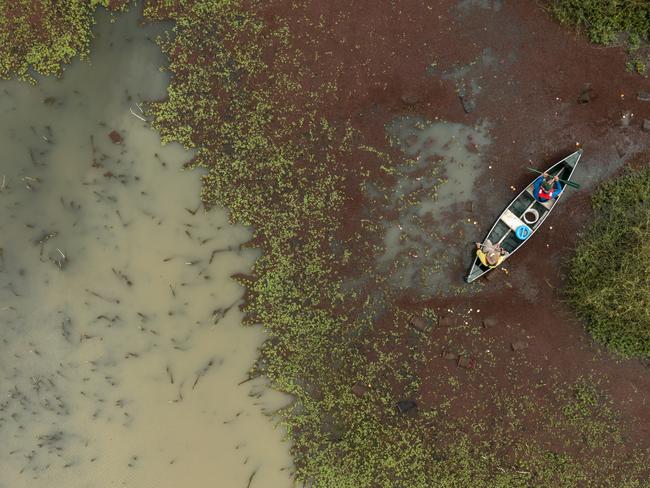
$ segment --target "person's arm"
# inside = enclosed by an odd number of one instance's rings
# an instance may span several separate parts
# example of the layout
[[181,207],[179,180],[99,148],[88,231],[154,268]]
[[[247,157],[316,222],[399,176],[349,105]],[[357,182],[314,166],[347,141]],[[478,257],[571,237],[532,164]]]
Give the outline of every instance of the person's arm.
[[479,260],[484,266],[488,266],[486,254],[481,250],[483,249],[478,249],[476,253]]
[[480,250],[485,253],[489,252],[491,250],[492,244],[488,238],[485,243],[478,243],[477,241],[476,246],[478,250]]

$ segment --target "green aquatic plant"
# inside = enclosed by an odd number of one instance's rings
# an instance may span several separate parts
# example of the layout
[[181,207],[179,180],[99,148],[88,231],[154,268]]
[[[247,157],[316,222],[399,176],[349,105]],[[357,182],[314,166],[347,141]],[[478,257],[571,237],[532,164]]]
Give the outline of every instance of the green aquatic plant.
[[70,62],[74,56],[87,57],[92,36],[91,29],[94,22],[93,15],[96,8],[101,5],[112,10],[121,10],[126,7],[128,0],[67,0],[60,2],[49,0],[0,0],[0,78],[14,78],[35,82],[30,70],[46,76],[52,75],[61,76],[63,65]]
[[604,183],[593,196],[594,221],[590,228],[582,235],[571,263],[566,292],[568,298],[585,322],[588,331],[596,340],[623,355],[650,358],[650,309],[647,305],[647,298],[650,294],[650,184],[650,167],[634,172],[630,172],[617,179]]
[[621,35],[628,35],[630,44],[638,46],[640,40],[648,41],[650,34],[650,4],[643,0],[622,1],[618,0],[549,0],[548,7],[560,22],[571,25],[585,30],[591,41],[602,44],[610,45],[618,41]]
[[647,72],[647,63],[639,58],[634,58],[626,62],[626,69],[631,72],[635,72],[641,75],[645,76]]
[[647,63],[650,62],[650,2],[643,0],[547,0],[547,8],[561,23],[573,26],[577,29],[584,31],[592,42],[605,45],[625,45],[632,58],[626,64],[627,71],[635,71],[641,75],[645,76]]

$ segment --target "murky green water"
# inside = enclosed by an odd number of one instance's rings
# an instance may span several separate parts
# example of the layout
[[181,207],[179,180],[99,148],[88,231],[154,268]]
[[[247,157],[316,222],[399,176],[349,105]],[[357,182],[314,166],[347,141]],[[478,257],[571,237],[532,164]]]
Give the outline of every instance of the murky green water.
[[[179,170],[190,155],[177,146],[161,148],[157,134],[137,117],[139,101],[164,97],[167,77],[157,69],[165,60],[147,36],[160,32],[160,28],[137,29],[137,14],[131,13],[112,24],[101,14],[92,51],[92,65],[77,63],[67,69],[63,80],[42,80],[37,87],[8,81],[0,84],[0,248],[0,488],[73,487],[289,487],[292,468],[284,433],[267,414],[288,403],[288,398],[270,390],[259,380],[243,383],[264,336],[260,329],[240,327],[242,290],[229,275],[248,271],[257,254],[240,246],[250,238],[250,230],[228,224],[226,211],[204,212],[199,203],[199,174]],[[118,145],[108,136],[114,129],[122,140]]]

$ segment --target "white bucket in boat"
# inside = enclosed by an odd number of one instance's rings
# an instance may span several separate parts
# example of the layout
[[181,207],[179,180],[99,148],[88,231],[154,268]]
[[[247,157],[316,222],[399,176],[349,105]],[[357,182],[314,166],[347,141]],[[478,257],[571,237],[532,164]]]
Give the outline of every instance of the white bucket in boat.
[[535,223],[539,220],[539,214],[537,210],[532,208],[527,210],[526,211],[523,215],[522,219],[526,224],[531,225]]

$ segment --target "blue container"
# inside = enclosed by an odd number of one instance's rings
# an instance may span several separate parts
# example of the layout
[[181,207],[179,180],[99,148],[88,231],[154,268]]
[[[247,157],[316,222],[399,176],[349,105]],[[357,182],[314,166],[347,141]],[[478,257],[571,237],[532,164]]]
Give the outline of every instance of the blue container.
[[532,234],[532,230],[526,225],[521,225],[515,230],[515,234],[518,239],[522,241],[526,239]]

